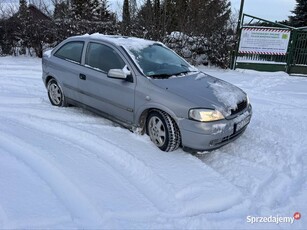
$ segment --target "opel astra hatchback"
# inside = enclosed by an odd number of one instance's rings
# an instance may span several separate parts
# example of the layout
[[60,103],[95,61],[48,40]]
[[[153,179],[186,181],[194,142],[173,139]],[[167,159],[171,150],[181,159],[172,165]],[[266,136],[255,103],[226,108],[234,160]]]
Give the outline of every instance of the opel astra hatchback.
[[51,51],[45,53],[42,60],[43,70],[43,80],[46,87],[51,104],[57,106],[77,105],[95,112],[132,130],[139,130],[142,134],[147,133],[154,144],[163,151],[173,151],[180,146],[197,151],[216,149],[234,140],[244,132],[251,119],[252,109],[247,96],[242,90],[230,84],[199,71],[174,52],[161,43],[137,38],[93,34],[68,38],[57,46]]

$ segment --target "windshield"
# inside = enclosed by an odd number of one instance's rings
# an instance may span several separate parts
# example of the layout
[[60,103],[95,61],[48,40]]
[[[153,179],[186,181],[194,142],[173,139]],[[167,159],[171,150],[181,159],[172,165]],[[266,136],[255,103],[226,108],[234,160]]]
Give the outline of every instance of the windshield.
[[159,44],[153,44],[141,49],[134,49],[133,47],[129,47],[129,51],[133,54],[135,60],[141,68],[146,76],[154,78],[169,78],[169,77],[188,73],[189,72],[194,71],[192,67],[185,61],[171,50]]

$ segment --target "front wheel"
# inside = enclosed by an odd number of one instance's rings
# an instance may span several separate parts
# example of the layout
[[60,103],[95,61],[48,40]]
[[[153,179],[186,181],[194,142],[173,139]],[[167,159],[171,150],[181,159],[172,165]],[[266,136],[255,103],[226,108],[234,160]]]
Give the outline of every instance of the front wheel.
[[149,115],[147,120],[146,127],[147,133],[154,144],[163,151],[167,152],[176,150],[179,147],[181,140],[180,132],[178,127],[174,120],[166,113],[162,111],[157,110],[153,110]]
[[57,106],[63,107],[67,106],[67,105],[63,92],[61,88],[55,79],[51,79],[48,83],[47,85],[48,95],[50,101],[52,105]]

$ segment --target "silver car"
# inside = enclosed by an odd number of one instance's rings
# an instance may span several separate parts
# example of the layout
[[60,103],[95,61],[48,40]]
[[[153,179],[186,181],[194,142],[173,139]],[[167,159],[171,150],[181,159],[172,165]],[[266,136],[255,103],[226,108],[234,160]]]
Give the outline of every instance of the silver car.
[[199,151],[216,149],[234,140],[244,132],[251,119],[252,109],[247,96],[242,90],[230,84],[199,71],[174,52],[161,43],[137,38],[93,34],[68,38],[57,46],[51,51],[45,52],[42,60],[43,72],[43,80],[46,87],[51,104],[57,106],[77,105],[95,112],[132,130],[148,134],[155,145],[163,151],[172,151],[181,146],[189,150]]

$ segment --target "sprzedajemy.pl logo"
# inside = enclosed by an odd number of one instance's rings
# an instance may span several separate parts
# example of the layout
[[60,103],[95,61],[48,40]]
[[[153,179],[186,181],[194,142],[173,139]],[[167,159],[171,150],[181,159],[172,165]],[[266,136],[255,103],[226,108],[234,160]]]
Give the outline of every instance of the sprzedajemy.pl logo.
[[293,216],[294,217],[278,216],[280,215],[272,216],[261,216],[263,217],[257,216],[247,216],[246,221],[247,219],[247,223],[255,224],[256,223],[274,223],[278,224],[283,223],[288,223],[293,224],[295,220],[299,220],[301,218],[301,214],[299,212],[295,212]]

